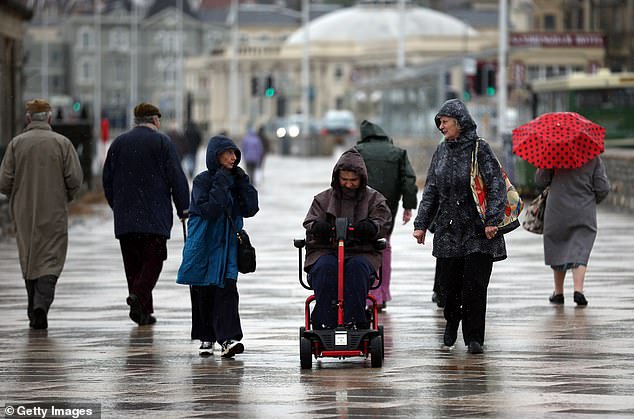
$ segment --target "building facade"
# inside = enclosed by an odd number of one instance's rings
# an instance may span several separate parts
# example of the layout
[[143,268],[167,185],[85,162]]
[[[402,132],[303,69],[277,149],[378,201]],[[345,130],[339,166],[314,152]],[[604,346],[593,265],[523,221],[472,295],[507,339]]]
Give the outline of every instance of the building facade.
[[[138,102],[145,101],[157,104],[161,109],[165,121],[182,125],[188,118],[187,95],[184,86],[185,75],[182,64],[187,57],[209,53],[225,35],[225,28],[204,26],[187,1],[158,0],[137,6],[135,2],[111,0],[103,3],[103,7],[96,12],[93,7],[78,7],[58,16],[55,21],[40,18],[29,31],[28,44],[36,53],[29,58],[29,73],[33,75],[29,80],[25,96],[41,96],[44,85],[48,86],[48,95],[68,120],[87,116],[98,124],[102,117],[108,119],[111,135],[131,127],[132,110]],[[42,71],[43,63],[48,63],[47,72]]]
[[27,23],[32,17],[32,10],[24,6],[22,2],[11,0],[0,2],[0,93],[0,142],[0,159],[4,153],[4,150],[11,138],[21,131],[23,124],[24,104],[21,100],[24,76],[24,59],[25,49],[23,41],[27,28]]

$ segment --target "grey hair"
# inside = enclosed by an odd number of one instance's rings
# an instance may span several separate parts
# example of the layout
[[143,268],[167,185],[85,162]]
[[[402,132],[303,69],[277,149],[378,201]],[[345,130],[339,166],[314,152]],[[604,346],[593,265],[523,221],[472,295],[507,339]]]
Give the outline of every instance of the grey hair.
[[135,117],[134,120],[135,125],[138,125],[150,123],[153,124],[154,122],[154,116],[158,116],[156,115],[153,115],[149,116]]
[[462,130],[462,128],[458,119],[456,118],[451,117],[455,122],[456,127],[460,130]]
[[40,112],[34,113],[27,112],[27,114],[33,122],[34,121],[47,121],[49,117],[53,116],[52,115],[52,112],[48,111],[44,112]]

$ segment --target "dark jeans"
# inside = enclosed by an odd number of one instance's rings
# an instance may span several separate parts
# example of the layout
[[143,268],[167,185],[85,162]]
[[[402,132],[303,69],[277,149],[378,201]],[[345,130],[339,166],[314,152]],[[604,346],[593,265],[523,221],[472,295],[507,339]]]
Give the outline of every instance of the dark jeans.
[[58,278],[53,275],[47,275],[36,279],[29,279],[25,280],[25,284],[27,292],[28,303],[27,304],[27,313],[29,320],[32,320],[33,311],[36,309],[43,309],[47,314],[54,299],[56,283]]
[[167,259],[166,237],[152,234],[131,233],[121,236],[119,239],[128,286],[128,290],[129,294],[136,294],[146,314],[153,313],[153,303],[152,292],[157,282],[163,266],[163,262]]
[[462,328],[463,338],[466,345],[473,340],[483,345],[484,341],[487,298],[487,289],[492,269],[493,261],[491,255],[480,253],[474,253],[464,257],[450,258],[437,258],[437,264],[440,275],[440,280],[444,287],[446,294],[446,302],[444,310],[444,317],[448,322],[459,323],[462,319]]
[[[316,301],[311,317],[312,322],[315,328],[335,328],[337,324],[337,310],[338,288],[337,268],[338,264],[336,255],[325,255],[320,257],[310,270],[310,283],[315,293]],[[366,299],[369,288],[371,275],[375,272],[369,261],[363,256],[353,256],[345,260],[344,269],[344,325],[355,324],[362,328],[367,328],[368,322],[365,311]]]
[[227,340],[242,340],[243,334],[238,310],[239,300],[236,280],[226,279],[225,287],[221,288],[213,285],[207,286],[190,286],[190,293],[192,308],[192,324],[191,339],[203,341],[222,343]]

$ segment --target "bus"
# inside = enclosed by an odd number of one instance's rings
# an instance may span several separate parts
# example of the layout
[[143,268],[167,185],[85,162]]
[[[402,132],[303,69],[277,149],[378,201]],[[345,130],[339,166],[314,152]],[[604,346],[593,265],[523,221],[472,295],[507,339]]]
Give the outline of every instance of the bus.
[[533,81],[532,88],[534,97],[533,108],[533,116],[536,117],[544,113],[566,111],[575,112],[606,128],[606,147],[634,147],[634,73],[612,73],[608,70],[602,68],[597,74],[573,73],[566,76]]

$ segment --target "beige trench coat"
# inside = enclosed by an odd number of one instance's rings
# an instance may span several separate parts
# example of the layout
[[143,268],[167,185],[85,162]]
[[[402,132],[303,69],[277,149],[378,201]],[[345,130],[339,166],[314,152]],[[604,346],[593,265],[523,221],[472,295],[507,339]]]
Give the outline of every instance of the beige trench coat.
[[79,189],[83,180],[83,174],[78,156],[70,140],[63,136],[52,131],[50,125],[42,121],[33,121],[26,127],[25,132],[11,139],[0,167],[0,192],[9,197],[11,215],[16,227],[18,249],[23,278],[31,280],[47,275],[60,276],[66,257],[68,238],[68,213],[67,204]]

